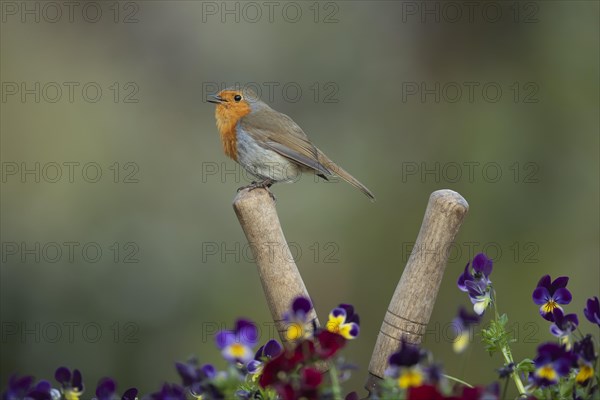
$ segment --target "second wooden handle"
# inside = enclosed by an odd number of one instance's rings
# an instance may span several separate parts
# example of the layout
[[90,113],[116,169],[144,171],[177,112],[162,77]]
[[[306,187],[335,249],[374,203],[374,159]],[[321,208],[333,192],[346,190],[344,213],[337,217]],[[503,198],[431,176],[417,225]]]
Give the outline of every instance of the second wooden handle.
[[459,194],[450,190],[439,190],[431,194],[418,237],[406,266],[388,307],[378,336],[369,367],[370,374],[381,379],[386,369],[389,356],[399,349],[402,340],[411,343],[420,343],[425,333],[433,308],[446,265],[450,247],[468,210],[468,202]]

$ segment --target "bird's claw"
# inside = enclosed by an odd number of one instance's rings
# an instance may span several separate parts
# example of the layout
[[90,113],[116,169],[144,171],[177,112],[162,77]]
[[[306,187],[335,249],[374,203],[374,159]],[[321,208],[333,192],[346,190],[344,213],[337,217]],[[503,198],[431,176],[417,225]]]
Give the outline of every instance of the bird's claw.
[[270,179],[265,179],[267,180],[259,181],[254,181],[250,184],[249,185],[243,186],[237,189],[238,192],[247,188],[249,192],[256,189],[261,188],[266,190],[273,201],[276,202],[276,198],[274,194],[270,191],[270,187],[274,182]]

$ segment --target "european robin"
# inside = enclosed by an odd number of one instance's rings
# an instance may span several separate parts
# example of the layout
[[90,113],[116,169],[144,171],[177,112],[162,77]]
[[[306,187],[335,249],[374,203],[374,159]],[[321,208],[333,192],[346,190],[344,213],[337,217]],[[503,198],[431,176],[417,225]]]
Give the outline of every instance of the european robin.
[[248,89],[238,90],[228,88],[206,100],[217,105],[215,113],[217,125],[225,154],[238,163],[249,173],[259,180],[237,190],[248,188],[252,190],[258,188],[269,189],[271,185],[277,182],[292,182],[303,172],[311,172],[326,180],[331,176],[337,175],[361,191],[373,201],[376,199],[370,190],[347,172],[332,161],[312,143],[304,132],[290,117],[275,110],[259,99],[254,92]]

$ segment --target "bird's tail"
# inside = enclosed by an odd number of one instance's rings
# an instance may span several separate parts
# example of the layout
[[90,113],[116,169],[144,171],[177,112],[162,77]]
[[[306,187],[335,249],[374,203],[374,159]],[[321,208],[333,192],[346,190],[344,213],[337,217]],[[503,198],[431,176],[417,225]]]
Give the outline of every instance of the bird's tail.
[[375,197],[371,191],[365,186],[346,171],[331,160],[323,153],[319,150],[317,150],[318,154],[318,159],[320,163],[333,173],[361,191],[373,202],[375,201]]

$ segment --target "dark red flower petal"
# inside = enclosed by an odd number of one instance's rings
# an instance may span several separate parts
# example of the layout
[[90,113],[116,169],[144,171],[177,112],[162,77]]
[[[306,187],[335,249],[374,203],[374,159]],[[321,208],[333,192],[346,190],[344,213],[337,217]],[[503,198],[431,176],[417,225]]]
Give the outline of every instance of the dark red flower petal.
[[483,392],[483,388],[477,387],[468,388],[470,387],[464,387],[462,394],[463,395],[459,398],[462,400],[479,400],[480,397]]
[[281,398],[283,400],[296,400],[296,394],[291,384],[280,384],[275,387],[276,391]]
[[315,368],[308,367],[303,369],[302,374],[303,385],[309,388],[313,389],[318,387],[321,383],[323,379],[321,373]]
[[317,340],[319,345],[316,351],[319,356],[323,359],[327,359],[335,355],[340,349],[344,347],[346,343],[346,339],[342,336],[332,332],[326,330],[322,330],[317,336]]
[[410,387],[408,390],[408,400],[441,400],[445,398],[439,392],[435,386],[431,385],[423,385],[416,387]]
[[357,392],[352,392],[347,395],[346,394],[345,400],[359,400],[359,396],[358,396]]
[[280,371],[286,373],[291,371],[308,359],[312,357],[315,352],[314,344],[309,341],[303,341],[297,343],[295,348],[290,350],[284,351],[274,358],[268,361],[265,365],[259,381],[260,386],[264,388],[275,383],[279,380],[278,376]]

